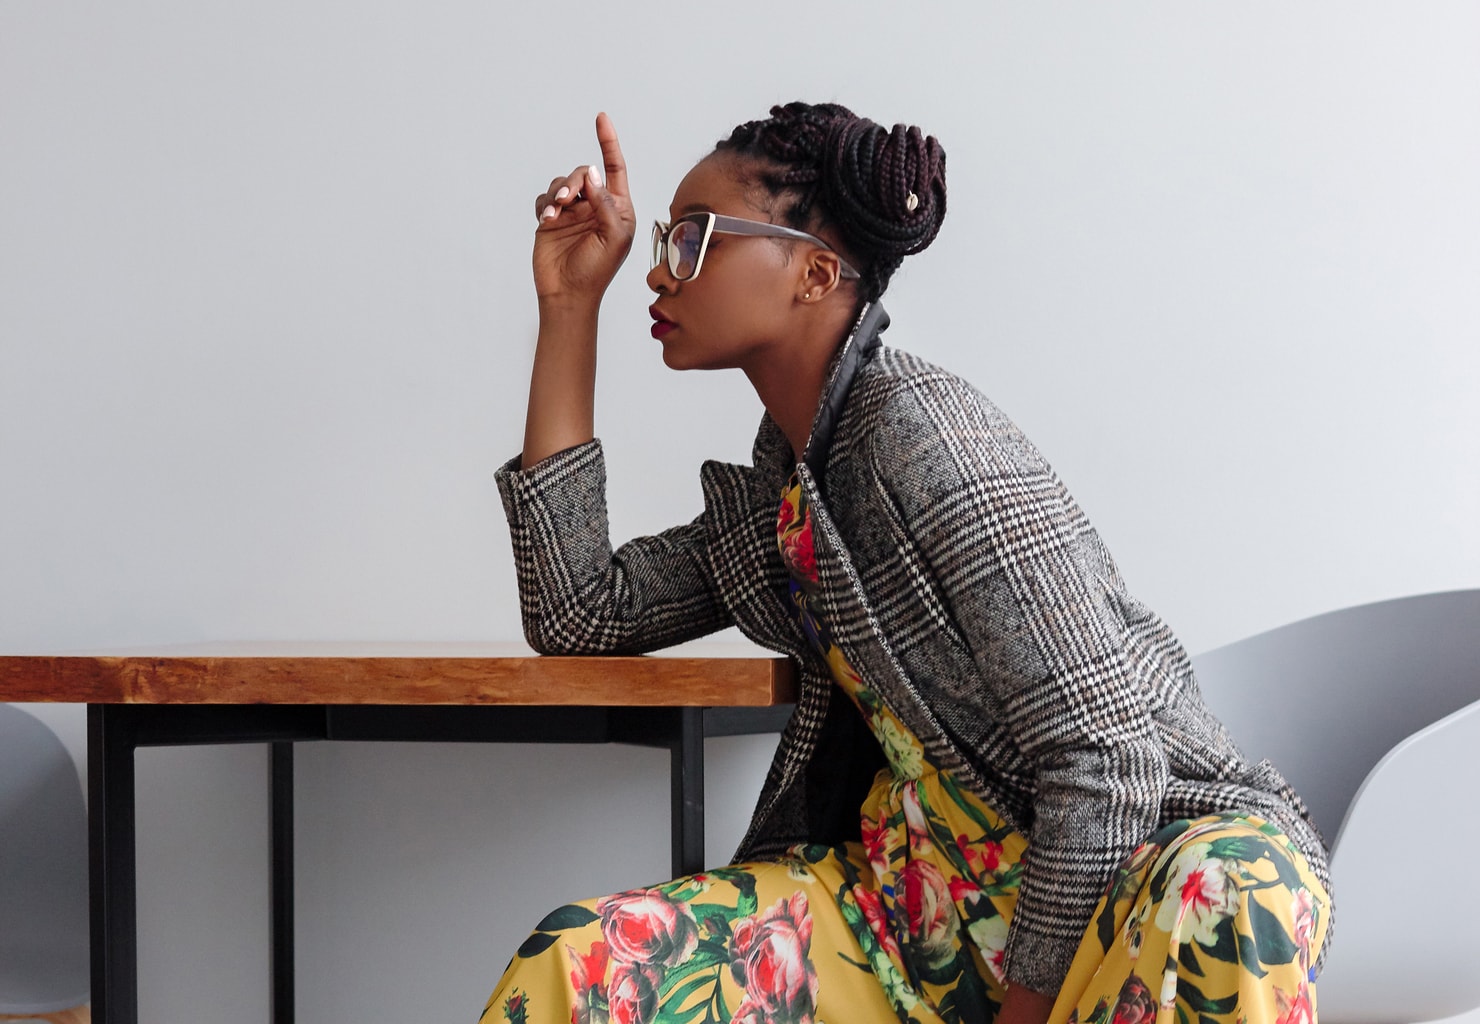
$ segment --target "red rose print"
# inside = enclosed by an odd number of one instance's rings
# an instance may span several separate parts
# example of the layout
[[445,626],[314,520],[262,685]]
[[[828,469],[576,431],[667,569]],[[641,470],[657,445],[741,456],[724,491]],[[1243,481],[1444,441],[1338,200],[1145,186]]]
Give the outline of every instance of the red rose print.
[[999,842],[983,839],[974,843],[964,834],[957,836],[957,844],[963,854],[972,873],[979,877],[983,874],[997,871],[1001,863],[1003,848]]
[[804,514],[804,519],[801,529],[781,538],[781,551],[784,561],[791,572],[814,583],[819,579],[815,558],[810,508]]
[[918,780],[910,780],[900,790],[900,800],[909,839],[909,847],[912,852],[918,854],[929,854],[934,848],[930,835],[929,824],[923,807],[920,800]]
[[982,898],[982,890],[976,883],[966,879],[954,878],[949,879],[949,889],[952,899],[963,906]]
[[861,821],[861,838],[870,864],[877,876],[882,877],[888,872],[890,831],[882,823],[863,815]]
[[619,963],[613,971],[610,989],[609,1008],[611,1024],[649,1024],[657,1013],[659,990],[663,977],[661,969],[651,964]]
[[1314,1024],[1315,1016],[1311,1005],[1309,987],[1302,983],[1293,997],[1277,987],[1275,994],[1277,1015],[1276,1024]]
[[959,920],[947,882],[940,870],[928,860],[912,860],[900,871],[899,880],[903,893],[910,934],[914,945],[932,967],[942,966],[956,955],[955,940],[959,932]]
[[[593,1024],[593,1002],[599,1009],[607,1004],[607,991],[604,983],[608,962],[608,948],[605,943],[595,942],[586,955],[581,955],[571,946],[566,947],[573,965],[570,976],[575,998],[571,1016],[572,1024]],[[597,1022],[602,1018],[598,1015]]]
[[1140,978],[1132,975],[1123,985],[1110,1018],[1110,1024],[1149,1024],[1156,1016],[1156,1001],[1149,989]]
[[897,938],[894,933],[880,894],[865,888],[861,885],[854,885],[852,892],[858,905],[864,914],[865,921],[885,952],[895,959],[900,959],[901,953]]
[[698,945],[698,928],[694,916],[686,904],[674,902],[658,889],[635,891],[608,897],[598,902],[596,909],[601,916],[601,928],[612,958],[620,963],[675,965],[687,959]]
[[777,528],[778,534],[782,533],[793,524],[797,511],[788,497],[783,497],[779,510]]
[[506,1000],[503,1009],[505,1020],[511,1024],[527,1024],[527,1009],[528,999],[525,993],[516,989],[511,994]]
[[1314,897],[1308,889],[1300,887],[1293,893],[1291,910],[1295,922],[1294,931],[1303,966],[1309,967],[1312,941],[1316,922]]
[[731,1018],[730,1024],[770,1024],[770,1020],[761,1007],[745,998],[736,1009]]
[[812,1024],[818,983],[817,973],[809,958],[812,925],[805,893],[797,892],[789,899],[782,899],[759,915],[735,922],[731,969],[734,979],[746,989],[744,1005],[748,1014],[771,1024]]

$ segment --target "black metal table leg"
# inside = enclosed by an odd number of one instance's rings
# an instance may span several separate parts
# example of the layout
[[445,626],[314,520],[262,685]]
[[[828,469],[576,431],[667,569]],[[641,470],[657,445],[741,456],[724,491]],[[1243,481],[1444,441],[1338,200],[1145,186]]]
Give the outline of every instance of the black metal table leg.
[[89,839],[90,843],[91,989],[92,1019],[99,1024],[137,1024],[137,955],[134,755],[137,736],[134,709],[118,705],[88,705]]
[[273,742],[269,746],[270,836],[271,856],[271,931],[272,987],[271,1018],[274,1024],[293,1024],[296,1010],[295,952],[294,857],[294,752],[292,742]]
[[672,867],[675,878],[703,871],[705,858],[704,839],[704,712],[702,708],[680,708],[678,712],[679,726],[677,735],[671,742],[672,840]]

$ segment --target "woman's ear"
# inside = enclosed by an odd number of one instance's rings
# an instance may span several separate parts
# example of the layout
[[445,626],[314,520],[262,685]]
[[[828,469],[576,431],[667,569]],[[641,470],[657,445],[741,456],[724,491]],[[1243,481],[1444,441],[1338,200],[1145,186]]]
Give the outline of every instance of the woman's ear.
[[836,290],[841,280],[841,270],[840,259],[837,253],[823,248],[815,248],[808,255],[803,265],[804,273],[800,278],[797,299],[803,302],[815,302],[820,301]]

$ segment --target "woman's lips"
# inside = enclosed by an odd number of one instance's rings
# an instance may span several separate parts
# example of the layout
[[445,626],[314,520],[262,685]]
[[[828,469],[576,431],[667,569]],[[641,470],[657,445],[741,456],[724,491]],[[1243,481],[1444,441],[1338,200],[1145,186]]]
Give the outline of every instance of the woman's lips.
[[651,329],[651,333],[654,338],[660,340],[670,331],[678,325],[667,319],[655,306],[651,306],[649,311],[655,322]]

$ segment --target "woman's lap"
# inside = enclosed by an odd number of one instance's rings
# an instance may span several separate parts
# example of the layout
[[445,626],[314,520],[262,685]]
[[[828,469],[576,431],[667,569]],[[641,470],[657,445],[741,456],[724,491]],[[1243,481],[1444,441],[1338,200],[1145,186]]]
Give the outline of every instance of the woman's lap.
[[[480,1020],[512,1024],[700,1024],[705,1021],[852,1024],[858,1022],[990,1020],[1001,1000],[1001,987],[983,967],[963,927],[961,966],[948,989],[892,971],[856,892],[858,866],[867,863],[857,843],[833,848],[810,847],[781,862],[737,865],[638,890],[566,905],[546,916],[511,963]],[[1050,1024],[1176,1024],[1190,1020],[1205,1024],[1304,1024],[1315,1016],[1309,969],[1326,931],[1326,895],[1287,839],[1259,820],[1224,815],[1172,824],[1142,845],[1119,869],[1086,931]]]
[[735,865],[643,889],[564,906],[550,913],[520,949],[484,1011],[483,1022],[587,1024],[609,1020],[616,1024],[693,1021],[800,1022],[813,1020],[894,1022],[897,1018],[849,925],[834,903],[831,883],[843,880],[839,864],[833,857],[811,861],[796,857],[782,861]]
[[1203,1024],[1307,1024],[1315,1020],[1315,989],[1312,968],[1328,930],[1329,898],[1297,849],[1284,836],[1260,819],[1227,814],[1174,823],[1159,831],[1121,864],[1087,929],[1050,1020],[1070,1024],[1182,1024],[1193,1021]]

